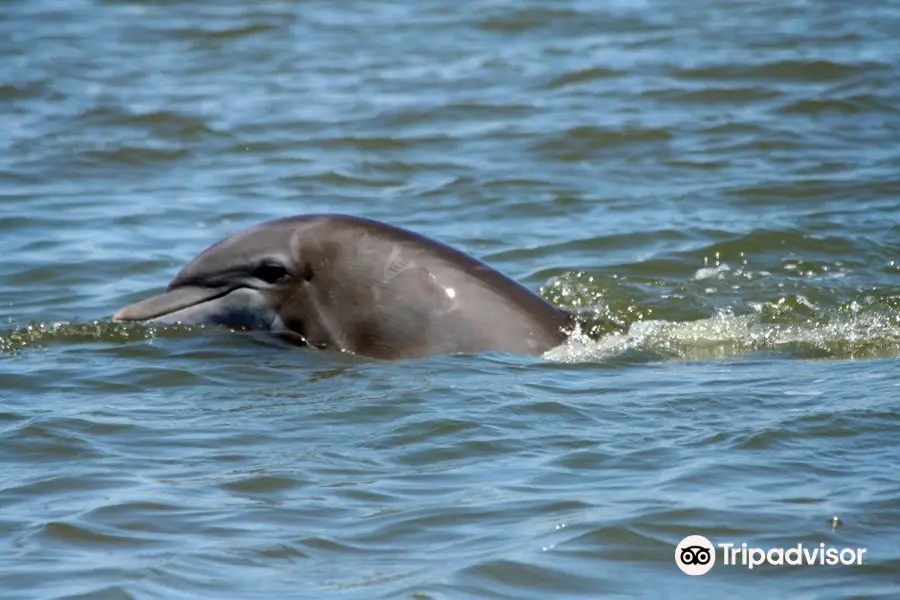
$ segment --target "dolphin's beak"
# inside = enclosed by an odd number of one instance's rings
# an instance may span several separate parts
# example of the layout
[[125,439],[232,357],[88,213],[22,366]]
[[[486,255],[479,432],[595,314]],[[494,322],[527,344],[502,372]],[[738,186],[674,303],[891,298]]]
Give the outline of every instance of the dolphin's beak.
[[228,294],[230,288],[211,287],[185,286],[172,289],[164,293],[127,306],[118,311],[113,317],[115,322],[136,321],[143,321],[157,319],[212,300]]

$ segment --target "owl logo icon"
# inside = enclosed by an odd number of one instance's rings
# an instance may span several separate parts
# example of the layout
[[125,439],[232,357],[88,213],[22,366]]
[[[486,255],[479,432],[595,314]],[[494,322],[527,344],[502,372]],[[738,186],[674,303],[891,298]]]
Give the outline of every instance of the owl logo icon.
[[715,564],[716,559],[715,548],[711,541],[703,536],[695,535],[686,536],[676,547],[675,554],[675,561],[680,570],[688,575],[694,576],[703,575],[710,571]]

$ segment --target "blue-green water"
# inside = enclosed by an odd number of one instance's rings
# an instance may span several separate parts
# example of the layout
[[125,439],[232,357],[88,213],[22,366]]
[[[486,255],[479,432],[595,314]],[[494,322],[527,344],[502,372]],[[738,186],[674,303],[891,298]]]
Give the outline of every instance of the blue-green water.
[[[381,598],[442,599],[507,598],[899,597],[900,581],[900,6],[895,2],[616,1],[612,2],[200,2],[30,0],[5,3],[0,18],[0,464],[0,592],[2,598]],[[114,310],[161,290],[183,264],[217,239],[264,219],[322,211],[359,214],[414,229],[481,258],[555,302],[617,319],[627,331],[572,341],[538,359],[489,353],[392,362],[293,348],[261,336],[202,328],[112,324]],[[704,577],[687,577],[674,565],[675,546],[690,533],[747,546],[867,548],[863,565],[729,567],[719,563]]]

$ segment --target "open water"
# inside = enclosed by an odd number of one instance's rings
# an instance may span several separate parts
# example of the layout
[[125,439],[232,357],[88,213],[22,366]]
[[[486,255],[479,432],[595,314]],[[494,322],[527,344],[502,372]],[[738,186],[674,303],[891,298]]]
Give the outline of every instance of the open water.
[[[683,0],[400,2],[10,0],[0,16],[0,597],[30,599],[360,598],[455,599],[685,598],[900,598],[900,6],[899,2]],[[263,337],[213,329],[110,323],[116,309],[161,290],[182,265],[214,241],[264,219],[321,211],[360,214],[407,227],[470,252],[555,302],[619,320],[626,331],[573,340],[545,356],[467,355],[389,362],[289,347]],[[721,552],[709,574],[689,578],[674,563],[676,543],[690,534],[747,547],[866,548],[863,565],[727,566]]]

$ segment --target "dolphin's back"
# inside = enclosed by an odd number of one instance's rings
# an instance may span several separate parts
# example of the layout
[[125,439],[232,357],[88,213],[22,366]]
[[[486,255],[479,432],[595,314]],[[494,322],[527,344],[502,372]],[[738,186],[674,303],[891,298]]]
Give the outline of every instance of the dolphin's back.
[[[302,234],[307,239],[320,239],[319,260],[333,262],[333,268],[323,269],[329,279],[321,281],[321,288],[331,293],[319,295],[317,305],[326,320],[340,323],[339,312],[354,325],[345,327],[342,342],[349,350],[365,354],[421,354],[492,351],[539,354],[564,342],[571,315],[477,259],[440,242],[401,228],[362,218],[340,215],[318,216],[306,216],[314,226]],[[305,247],[304,252],[309,252],[318,245],[314,243]]]

